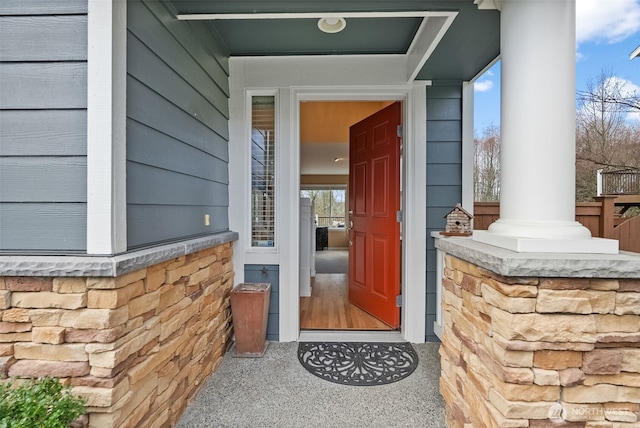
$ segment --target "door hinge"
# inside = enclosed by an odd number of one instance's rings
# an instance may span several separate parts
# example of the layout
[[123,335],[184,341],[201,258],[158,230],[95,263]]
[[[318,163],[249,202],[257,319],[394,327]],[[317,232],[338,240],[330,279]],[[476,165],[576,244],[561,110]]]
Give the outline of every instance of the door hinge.
[[403,212],[402,210],[398,210],[396,214],[397,222],[403,222]]
[[396,307],[402,307],[402,295],[397,295],[396,298]]
[[398,125],[397,128],[397,136],[401,138],[403,137],[403,127],[402,125]]

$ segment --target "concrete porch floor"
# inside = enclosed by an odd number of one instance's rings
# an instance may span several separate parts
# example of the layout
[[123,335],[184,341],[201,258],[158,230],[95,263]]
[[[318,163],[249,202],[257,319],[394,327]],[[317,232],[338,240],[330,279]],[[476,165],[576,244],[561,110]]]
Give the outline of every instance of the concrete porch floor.
[[407,427],[444,428],[444,402],[439,392],[440,360],[438,353],[439,343],[413,345],[419,357],[419,366],[409,377],[392,384],[368,387],[339,385],[319,378],[306,371],[299,362],[297,356],[298,342],[286,343],[271,343],[263,358],[234,358],[230,353],[226,354],[221,365],[209,379],[176,425],[180,428],[230,427],[307,427],[312,426],[335,427]]

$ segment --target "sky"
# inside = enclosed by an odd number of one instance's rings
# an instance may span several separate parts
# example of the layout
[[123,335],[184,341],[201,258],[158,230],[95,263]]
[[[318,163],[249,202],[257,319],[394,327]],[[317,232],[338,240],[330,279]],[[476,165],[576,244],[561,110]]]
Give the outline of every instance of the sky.
[[[627,89],[640,95],[640,58],[629,59],[630,54],[640,45],[640,0],[576,0],[576,90],[587,90],[589,81],[595,82],[603,71],[623,80]],[[477,79],[474,86],[475,92],[475,134],[480,136],[487,127],[500,125],[500,61]]]

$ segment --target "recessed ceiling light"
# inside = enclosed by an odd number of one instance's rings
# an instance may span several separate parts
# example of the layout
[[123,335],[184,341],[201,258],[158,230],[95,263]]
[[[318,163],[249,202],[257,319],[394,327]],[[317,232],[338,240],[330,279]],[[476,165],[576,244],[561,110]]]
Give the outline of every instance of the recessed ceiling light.
[[318,28],[322,31],[326,33],[337,33],[343,30],[346,26],[346,22],[344,18],[338,17],[324,17],[318,20]]

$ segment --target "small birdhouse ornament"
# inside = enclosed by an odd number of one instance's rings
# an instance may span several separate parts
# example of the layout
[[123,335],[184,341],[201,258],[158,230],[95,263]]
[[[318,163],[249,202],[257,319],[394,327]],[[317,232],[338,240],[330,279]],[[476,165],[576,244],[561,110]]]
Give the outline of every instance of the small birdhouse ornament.
[[458,203],[445,217],[446,219],[446,226],[444,232],[439,232],[443,235],[454,236],[468,236],[472,235],[471,219],[474,217],[460,206],[462,205]]

